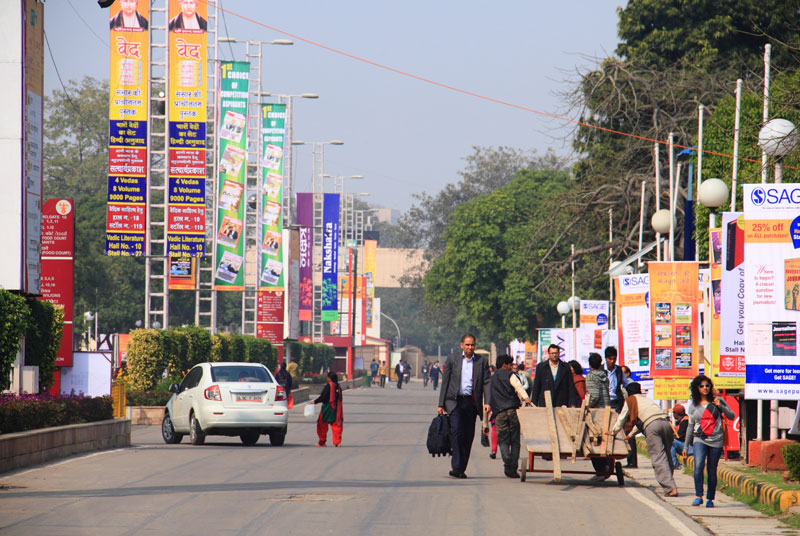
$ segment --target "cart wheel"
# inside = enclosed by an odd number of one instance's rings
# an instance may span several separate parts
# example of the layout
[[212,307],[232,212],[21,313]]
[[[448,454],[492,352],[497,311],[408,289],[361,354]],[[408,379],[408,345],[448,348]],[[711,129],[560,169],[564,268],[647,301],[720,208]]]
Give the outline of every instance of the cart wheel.
[[528,465],[528,460],[525,458],[520,457],[519,461],[520,469],[520,479],[521,483],[526,481],[526,476]]
[[615,465],[615,472],[617,477],[618,485],[620,486],[624,486],[624,475],[621,462],[616,462]]

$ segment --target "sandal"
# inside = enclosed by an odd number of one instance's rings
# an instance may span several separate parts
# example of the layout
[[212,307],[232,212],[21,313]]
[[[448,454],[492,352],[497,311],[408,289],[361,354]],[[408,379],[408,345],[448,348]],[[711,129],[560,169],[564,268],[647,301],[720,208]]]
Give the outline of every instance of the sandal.
[[678,497],[679,495],[678,490],[676,489],[674,489],[670,491],[665,493],[664,496],[667,497]]

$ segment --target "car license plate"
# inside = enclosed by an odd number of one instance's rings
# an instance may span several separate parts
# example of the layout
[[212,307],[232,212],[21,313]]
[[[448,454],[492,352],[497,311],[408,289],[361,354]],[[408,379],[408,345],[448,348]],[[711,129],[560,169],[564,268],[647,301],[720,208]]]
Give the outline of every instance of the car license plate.
[[261,396],[257,394],[236,394],[236,402],[261,402]]

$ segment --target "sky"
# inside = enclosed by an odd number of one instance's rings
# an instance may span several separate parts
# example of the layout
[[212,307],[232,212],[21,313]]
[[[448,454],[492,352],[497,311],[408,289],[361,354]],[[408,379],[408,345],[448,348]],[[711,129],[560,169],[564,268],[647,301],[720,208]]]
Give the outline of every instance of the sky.
[[[294,99],[294,139],[309,141],[343,140],[344,145],[325,147],[325,173],[332,175],[364,175],[364,180],[345,180],[345,192],[370,193],[363,201],[404,212],[414,204],[413,193],[435,194],[449,183],[457,182],[473,146],[491,147],[506,146],[544,153],[549,146],[562,156],[572,155],[568,142],[563,141],[572,129],[567,123],[474,97],[392,72],[305,42],[301,38],[404,72],[487,97],[547,113],[565,114],[568,108],[559,93],[568,90],[578,71],[594,65],[594,59],[611,55],[616,47],[617,0],[580,0],[545,2],[538,0],[509,0],[491,3],[472,0],[343,1],[303,0],[272,2],[265,0],[221,0],[220,6],[228,12],[219,18],[219,35],[241,40],[264,41],[292,38],[294,46],[263,46],[263,91],[279,94],[318,93],[318,100]],[[45,30],[52,54],[45,49],[45,93],[61,88],[53,62],[64,81],[90,77],[108,79],[108,10],[100,9],[94,0],[47,0],[45,7]],[[311,146],[295,146],[295,191],[311,191]],[[219,59],[245,60],[245,45],[220,43]],[[239,16],[270,26],[266,28]]]

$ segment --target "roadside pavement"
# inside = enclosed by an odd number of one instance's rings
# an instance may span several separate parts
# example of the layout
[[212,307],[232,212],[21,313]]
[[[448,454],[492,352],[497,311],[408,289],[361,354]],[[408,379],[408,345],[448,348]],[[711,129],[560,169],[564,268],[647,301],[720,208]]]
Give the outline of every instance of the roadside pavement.
[[705,505],[696,507],[691,505],[695,497],[693,477],[680,470],[675,471],[674,478],[679,491],[679,498],[664,497],[660,486],[656,480],[650,459],[640,452],[638,457],[639,467],[635,469],[625,469],[626,474],[641,485],[652,489],[663,500],[686,514],[705,527],[712,533],[719,536],[766,535],[800,535],[800,531],[784,524],[774,517],[767,516],[717,490],[714,508],[706,508]]

